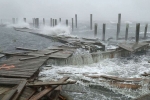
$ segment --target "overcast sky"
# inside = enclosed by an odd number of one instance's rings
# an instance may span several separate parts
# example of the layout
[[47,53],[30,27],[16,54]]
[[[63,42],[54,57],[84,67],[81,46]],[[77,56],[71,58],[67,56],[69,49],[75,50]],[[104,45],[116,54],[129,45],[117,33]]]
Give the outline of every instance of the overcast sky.
[[64,19],[69,19],[75,16],[74,15],[74,14],[78,14],[78,19],[83,20],[89,20],[89,14],[93,14],[94,21],[95,20],[117,20],[118,14],[119,13],[123,14],[122,15],[122,20],[138,21],[142,20],[143,21],[149,21],[150,19],[150,0],[0,0],[0,18],[13,18],[11,17],[20,18],[24,18],[22,17],[31,18],[35,17],[44,18],[58,18],[60,17]]

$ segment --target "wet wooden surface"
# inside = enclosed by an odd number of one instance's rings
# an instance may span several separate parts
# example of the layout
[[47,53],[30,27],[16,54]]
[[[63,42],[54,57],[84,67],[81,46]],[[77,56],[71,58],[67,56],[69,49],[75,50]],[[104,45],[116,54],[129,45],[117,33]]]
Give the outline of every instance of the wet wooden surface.
[[[25,57],[26,56],[14,56],[5,61],[1,62],[0,63],[0,69],[1,67],[0,71],[0,76],[3,77],[1,76],[6,77],[15,77],[20,78],[18,77],[23,78],[30,78],[33,74],[34,76],[34,74],[43,64],[48,58],[49,57],[40,57],[36,59],[32,59],[23,61],[18,60]],[[6,65],[6,67],[2,67],[4,65]],[[15,67],[10,67],[10,66],[14,66]]]
[[143,48],[149,45],[148,43],[137,43],[139,44],[135,43],[120,43],[118,46],[128,51],[132,52],[141,48]]

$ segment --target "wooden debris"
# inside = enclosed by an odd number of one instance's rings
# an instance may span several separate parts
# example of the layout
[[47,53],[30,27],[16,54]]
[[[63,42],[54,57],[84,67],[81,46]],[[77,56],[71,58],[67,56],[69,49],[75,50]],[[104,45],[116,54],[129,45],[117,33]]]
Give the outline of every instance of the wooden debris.
[[55,85],[65,85],[70,83],[68,82],[35,82],[33,83],[27,83],[26,87],[27,86],[42,86]]
[[17,89],[17,93],[16,94],[13,98],[12,100],[17,100],[21,94],[21,93],[23,90],[27,82],[27,80],[25,80],[21,82],[16,89]]
[[3,100],[11,100],[17,91],[17,89],[13,89],[9,91],[2,99]]
[[35,57],[33,57],[21,58],[18,60],[22,61],[26,60],[35,59],[39,58],[39,56]]
[[[45,95],[49,93],[50,92],[51,92],[60,85],[56,85],[52,87],[48,87],[43,90],[30,98],[29,100],[37,100],[41,98]],[[57,82],[62,82],[66,81],[69,77],[65,77],[61,79]]]
[[133,89],[134,90],[139,88],[143,86],[136,84],[128,84],[130,83],[126,84],[128,83],[115,82],[112,82],[109,84],[118,88],[124,88]]
[[16,49],[20,50],[33,51],[39,51],[37,49],[33,49],[20,47],[16,47]]
[[147,48],[149,44],[147,43],[137,43],[139,44],[135,43],[121,43],[118,45],[119,47],[131,52],[136,51],[140,49]]

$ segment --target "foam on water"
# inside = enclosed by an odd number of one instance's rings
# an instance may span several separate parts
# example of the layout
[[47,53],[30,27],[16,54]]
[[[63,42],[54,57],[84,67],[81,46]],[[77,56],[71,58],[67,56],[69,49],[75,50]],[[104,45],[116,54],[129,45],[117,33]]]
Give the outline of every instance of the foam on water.
[[12,27],[21,28],[30,28],[30,27],[29,23],[25,23],[24,21],[18,20],[19,21],[15,24],[9,23],[8,22],[7,27],[11,27],[10,28]]
[[108,84],[100,81],[99,79],[93,79],[85,77],[83,74],[88,73],[88,75],[93,75],[93,73],[95,73],[94,75],[109,75],[122,77],[133,78],[137,78],[141,77],[140,75],[145,72],[150,72],[149,66],[150,66],[149,62],[148,64],[149,56],[143,55],[139,56],[133,56],[129,58],[118,58],[108,59],[102,60],[97,63],[85,65],[68,65],[61,67],[63,66],[52,66],[51,69],[49,69],[45,67],[44,68],[40,73],[39,76],[45,76],[38,79],[43,80],[48,80],[55,79],[63,77],[63,75],[62,74],[58,74],[58,72],[68,73],[72,73],[67,76],[69,76],[73,79],[78,79],[79,81],[77,82],[86,86],[90,84],[85,84],[81,81],[79,80],[84,79],[88,80],[92,83],[104,86],[114,91],[130,97],[134,98],[140,95],[150,92],[148,88],[147,87],[148,84],[146,84],[140,83],[144,86],[138,90],[123,89],[119,89]]
[[46,35],[54,35],[61,36],[59,35],[71,36],[76,37],[73,35],[71,35],[71,30],[70,26],[66,26],[61,24],[59,24],[53,27],[47,26],[43,26],[40,28],[41,32],[42,33]]

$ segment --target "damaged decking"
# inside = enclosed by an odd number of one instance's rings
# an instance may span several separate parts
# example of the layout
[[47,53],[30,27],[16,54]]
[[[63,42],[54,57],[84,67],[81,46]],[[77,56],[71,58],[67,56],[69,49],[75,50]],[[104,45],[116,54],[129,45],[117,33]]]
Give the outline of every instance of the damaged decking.
[[[0,100],[10,100],[10,98],[13,100],[36,100],[41,98],[51,92],[52,93],[54,92],[53,96],[51,93],[50,97],[58,98],[60,91],[60,89],[57,89],[58,93],[58,95],[55,95],[55,88],[56,88],[62,85],[73,84],[76,82],[67,82],[65,81],[69,79],[69,77],[63,78],[61,80],[54,82],[34,82],[35,78],[37,78],[38,73],[43,64],[50,58],[60,58],[62,59],[67,58],[72,55],[73,51],[69,51],[62,49],[46,49],[38,51],[36,50],[31,50],[31,52],[25,53],[2,53],[11,56],[10,58],[4,61],[0,62]],[[35,91],[37,90],[42,87],[42,89],[40,92]],[[49,88],[43,88],[43,87],[47,86]]]
[[0,76],[3,77],[10,77],[27,78],[31,78],[39,69],[44,63],[44,62],[48,60],[48,58],[67,58],[72,55],[73,52],[71,51],[55,50],[51,50],[45,49],[45,50],[30,52],[26,54],[20,54],[14,55],[7,60],[2,62],[0,62]]
[[147,43],[120,43],[118,46],[123,49],[128,50],[126,51],[132,52],[137,51],[141,49],[145,49],[146,50],[145,48],[147,48],[149,44]]

